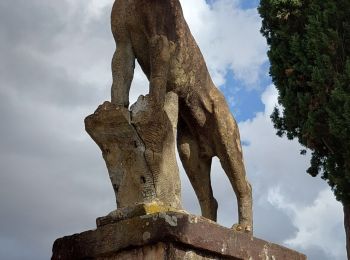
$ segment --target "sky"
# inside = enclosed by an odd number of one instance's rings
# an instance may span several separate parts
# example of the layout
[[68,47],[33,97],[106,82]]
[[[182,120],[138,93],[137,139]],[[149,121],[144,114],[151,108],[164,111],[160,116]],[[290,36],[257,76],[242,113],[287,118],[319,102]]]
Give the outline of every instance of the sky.
[[[42,260],[50,258],[53,241],[57,238],[95,228],[95,219],[115,209],[114,194],[100,150],[84,130],[84,118],[95,111],[98,105],[110,99],[111,74],[110,63],[115,47],[110,30],[109,19],[113,0],[0,0],[0,225],[0,259],[25,259]],[[345,237],[342,207],[335,199],[328,185],[318,177],[313,178],[306,174],[310,157],[300,155],[301,146],[295,141],[290,141],[276,136],[269,116],[277,102],[277,92],[270,79],[268,72],[267,45],[260,32],[261,21],[256,9],[258,0],[181,0],[185,17],[206,61],[214,82],[224,94],[239,124],[248,178],[253,187],[254,211],[254,236],[303,252],[312,260],[345,260]],[[217,158],[212,165],[212,179],[214,194],[219,203],[218,223],[228,227],[237,221],[237,208],[235,196]],[[181,167],[182,197],[184,208],[191,213],[200,214],[198,202],[184,172]],[[131,103],[140,95],[148,92],[148,81],[137,66],[131,92]]]

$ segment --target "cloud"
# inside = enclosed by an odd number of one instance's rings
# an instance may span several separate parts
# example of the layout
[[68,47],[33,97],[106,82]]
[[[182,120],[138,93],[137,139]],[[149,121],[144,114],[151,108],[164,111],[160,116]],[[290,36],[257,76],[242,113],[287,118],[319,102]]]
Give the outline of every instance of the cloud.
[[106,7],[110,7],[112,1],[110,0],[90,0],[87,5],[88,7],[88,13],[93,17],[99,17],[104,14],[104,10]]
[[[280,188],[274,188],[269,190],[268,197],[268,201],[274,206],[286,212],[293,224],[297,228],[297,232],[290,238],[284,241],[285,245],[304,250],[317,247],[332,259],[345,259],[344,249],[345,247],[345,240],[343,234],[338,231],[343,229],[343,215],[341,203],[335,201],[333,193],[328,188],[320,191],[318,195],[312,204],[304,207],[299,207],[291,201],[287,201],[282,194]],[[343,243],[338,242],[343,240]]]
[[[297,141],[290,141],[285,138],[277,137],[269,116],[277,102],[277,90],[271,84],[262,95],[262,101],[265,106],[265,111],[257,113],[254,119],[239,123],[242,141],[247,144],[243,147],[247,170],[249,178],[253,184],[256,234],[308,254],[308,259],[345,259],[345,239],[344,228],[342,224],[343,216],[341,203],[337,202],[328,185],[319,178],[313,178],[305,173],[311,157],[301,156],[299,152],[301,148]],[[275,232],[271,230],[279,230],[279,237]]]
[[267,60],[266,52],[267,48],[265,41],[259,32],[261,25],[261,21],[256,9],[240,9],[238,0],[221,0],[213,1],[211,5],[202,0],[185,0],[180,2],[182,3],[184,13],[192,32],[199,45],[206,60],[214,81],[218,85],[224,84],[226,73],[231,70],[235,78],[244,82],[247,87],[252,88],[254,83],[256,86],[262,71],[262,66]]
[[287,194],[288,198],[292,198],[300,203],[311,203],[310,198],[314,198],[318,193],[320,188],[327,186],[324,182],[318,178],[312,178],[305,173],[309,163],[310,155],[304,156],[299,154],[302,148],[296,140],[291,141],[285,138],[280,138],[275,134],[276,132],[269,117],[275,104],[277,104],[277,92],[273,85],[269,85],[262,95],[262,101],[265,107],[265,111],[257,113],[255,117],[249,120],[239,123],[240,130],[243,143],[248,144],[244,148],[244,154],[247,161],[247,168],[248,173],[252,174],[252,179],[260,180],[255,184],[255,189],[258,189],[259,193],[268,190],[259,183],[274,185],[283,185],[283,191]]

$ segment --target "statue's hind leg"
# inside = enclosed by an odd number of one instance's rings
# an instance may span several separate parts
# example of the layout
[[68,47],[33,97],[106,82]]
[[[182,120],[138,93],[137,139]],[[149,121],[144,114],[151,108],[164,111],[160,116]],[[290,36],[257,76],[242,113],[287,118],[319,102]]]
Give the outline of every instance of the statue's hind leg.
[[211,188],[210,174],[211,164],[212,158],[206,155],[201,154],[198,143],[196,139],[190,132],[185,125],[179,122],[178,133],[178,139],[177,141],[179,154],[184,168],[189,179],[193,187],[199,201],[201,209],[202,215],[203,216],[216,222],[217,216],[217,202],[213,196],[212,186]]
[[238,127],[228,108],[225,101],[219,103],[214,107],[215,119],[215,146],[217,155],[219,158],[222,166],[229,179],[234,190],[237,198],[239,221],[238,225],[234,225],[234,228],[239,231],[252,231],[253,226],[252,205],[252,191],[251,186],[247,180],[245,171]]
[[111,91],[111,102],[117,105],[127,107],[129,106],[129,94],[130,88],[134,73],[135,63],[135,56],[129,34],[126,28],[124,19],[116,19],[116,17],[123,17],[125,16],[120,14],[124,11],[123,6],[117,9],[117,5],[114,5],[112,15],[113,13],[112,22],[112,32],[115,40],[117,44],[117,47],[112,60],[112,79],[113,79]]

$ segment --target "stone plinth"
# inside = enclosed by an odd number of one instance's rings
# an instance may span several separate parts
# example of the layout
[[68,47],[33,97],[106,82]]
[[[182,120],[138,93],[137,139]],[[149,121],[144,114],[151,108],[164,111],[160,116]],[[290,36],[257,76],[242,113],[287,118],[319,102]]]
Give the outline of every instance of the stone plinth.
[[253,237],[246,233],[240,233],[221,226],[205,218],[178,212],[164,212],[140,216],[116,222],[111,221],[107,224],[99,226],[96,230],[89,231],[57,239],[54,244],[52,260],[65,260],[94,259],[98,260],[131,259],[199,259],[245,259],[253,260],[257,259],[270,260],[305,260],[306,256],[290,249]]

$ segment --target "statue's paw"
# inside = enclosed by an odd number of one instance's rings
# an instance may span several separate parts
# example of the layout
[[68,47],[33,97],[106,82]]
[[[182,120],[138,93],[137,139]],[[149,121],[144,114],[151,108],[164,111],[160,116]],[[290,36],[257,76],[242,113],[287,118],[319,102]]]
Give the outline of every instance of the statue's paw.
[[241,224],[237,223],[233,225],[232,228],[234,230],[238,232],[252,233],[252,226],[247,224]]

